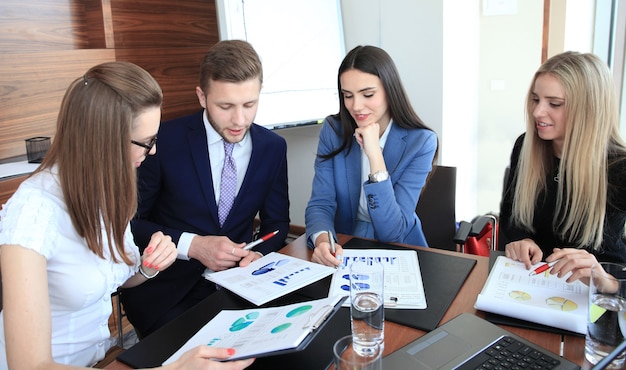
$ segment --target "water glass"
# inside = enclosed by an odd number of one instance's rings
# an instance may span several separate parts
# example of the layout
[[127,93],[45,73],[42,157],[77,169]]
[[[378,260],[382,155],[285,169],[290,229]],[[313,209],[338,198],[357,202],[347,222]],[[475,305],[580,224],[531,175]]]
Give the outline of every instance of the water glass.
[[[595,365],[614,349],[623,341],[626,334],[626,265],[602,262],[593,266],[591,272],[589,295],[589,309],[585,347],[585,359]],[[625,354],[623,351],[606,369],[623,369]]]
[[371,350],[368,356],[364,356],[355,351],[353,344],[353,337],[349,335],[337,340],[333,347],[335,370],[382,370],[382,347],[375,343],[371,348]]
[[384,269],[381,263],[372,258],[365,259],[353,262],[350,267],[350,279],[351,323],[353,343],[354,350],[361,356],[374,356],[378,347],[383,347],[384,333]]

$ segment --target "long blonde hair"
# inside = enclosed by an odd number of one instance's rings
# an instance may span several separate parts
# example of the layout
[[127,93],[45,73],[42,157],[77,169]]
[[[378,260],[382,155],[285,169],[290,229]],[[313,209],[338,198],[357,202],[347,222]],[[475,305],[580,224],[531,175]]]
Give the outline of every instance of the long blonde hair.
[[126,264],[133,264],[124,251],[124,233],[137,208],[136,171],[130,159],[131,132],[135,118],[147,108],[160,107],[162,102],[162,91],[155,79],[147,72],[136,65],[126,62],[109,62],[92,67],[84,76],[75,80],[67,90],[60,107],[55,138],[38,171],[57,165],[65,202],[74,227],[79,235],[85,238],[89,249],[104,259],[104,242],[101,229],[103,225],[108,241],[108,249],[114,261],[119,262],[114,252],[115,248]]
[[558,169],[559,178],[553,228],[561,239],[573,242],[575,247],[591,247],[596,250],[602,244],[607,201],[609,154],[623,153],[626,149],[619,132],[619,115],[614,83],[607,65],[595,55],[587,53],[566,52],[548,59],[535,74],[526,98],[526,133],[520,156],[512,214],[513,222],[533,231],[533,220],[537,199],[547,188],[546,180],[555,172],[552,142],[543,140],[538,137],[533,111],[533,92],[536,79],[541,75],[548,74],[556,78],[561,84],[565,93],[565,135],[561,159]]

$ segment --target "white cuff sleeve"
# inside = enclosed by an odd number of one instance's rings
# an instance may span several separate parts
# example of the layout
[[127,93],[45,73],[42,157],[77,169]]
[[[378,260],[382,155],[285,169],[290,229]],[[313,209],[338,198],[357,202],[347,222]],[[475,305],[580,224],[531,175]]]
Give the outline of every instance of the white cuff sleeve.
[[178,254],[177,258],[183,260],[189,260],[188,252],[190,248],[190,246],[192,239],[197,235],[192,233],[183,232],[180,237],[177,246],[177,252]]
[[322,234],[327,234],[327,232],[325,231],[321,231],[312,235],[311,238],[313,243],[313,247],[317,246],[316,245],[316,239]]

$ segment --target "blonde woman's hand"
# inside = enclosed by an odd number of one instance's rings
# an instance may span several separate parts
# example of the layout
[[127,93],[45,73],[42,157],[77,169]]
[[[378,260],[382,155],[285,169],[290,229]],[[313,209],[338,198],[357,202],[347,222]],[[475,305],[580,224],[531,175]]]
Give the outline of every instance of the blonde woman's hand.
[[506,257],[510,258],[516,261],[519,261],[524,263],[527,269],[530,269],[534,264],[538,263],[542,260],[543,254],[542,250],[539,247],[533,240],[528,238],[508,243],[505,247],[505,251]]
[[546,262],[559,261],[554,264],[550,270],[550,274],[555,275],[561,278],[571,272],[571,275],[567,278],[566,282],[572,282],[579,279],[584,283],[588,285],[590,279],[592,266],[599,264],[595,256],[584,249],[572,248],[554,248],[553,253],[546,258]]

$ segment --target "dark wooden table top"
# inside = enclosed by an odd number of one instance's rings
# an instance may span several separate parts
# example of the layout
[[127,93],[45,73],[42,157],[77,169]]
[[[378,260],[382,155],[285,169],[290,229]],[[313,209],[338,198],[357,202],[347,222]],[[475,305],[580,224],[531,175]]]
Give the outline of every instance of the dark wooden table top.
[[[442,324],[462,313],[471,313],[481,317],[485,316],[484,312],[476,310],[473,306],[487,278],[489,269],[489,258],[433,248],[426,248],[407,246],[419,250],[426,249],[433,252],[453,255],[476,260],[476,264],[440,322]],[[584,369],[590,369],[591,365],[584,360],[584,337],[564,335],[537,330],[508,326],[501,326],[506,329],[556,354],[560,354],[563,347],[563,357],[579,365]],[[385,346],[384,352],[385,356],[393,352],[425,334],[424,331],[392,322],[386,320],[384,330]],[[279,251],[282,253],[303,259],[310,260],[312,252],[306,245],[305,237],[303,235]],[[128,366],[118,361],[114,361],[104,368],[109,369],[131,369]],[[344,244],[353,237],[339,234],[338,239],[339,244]]]

